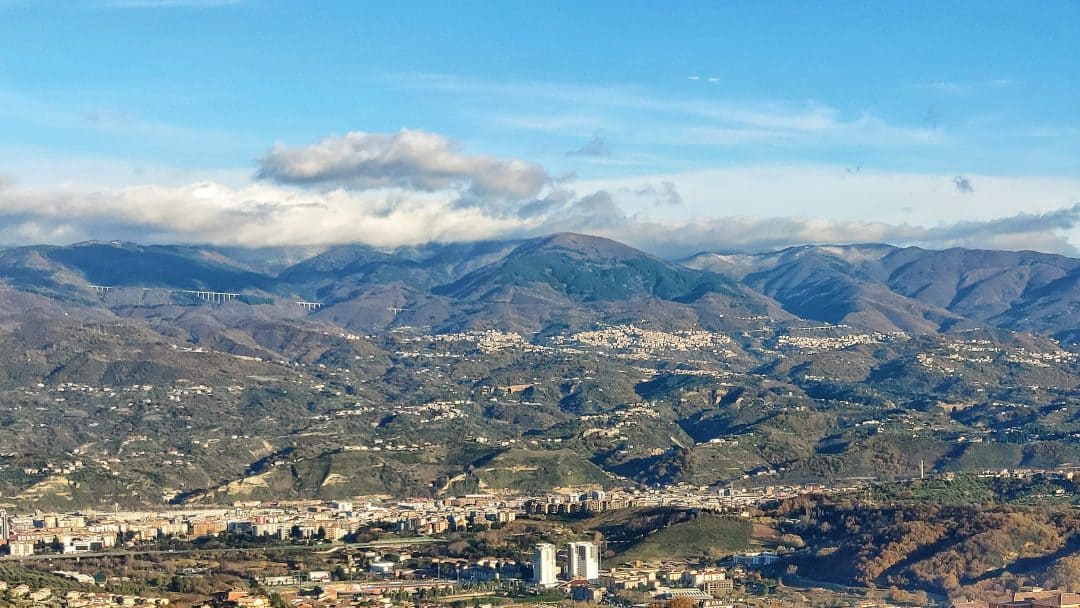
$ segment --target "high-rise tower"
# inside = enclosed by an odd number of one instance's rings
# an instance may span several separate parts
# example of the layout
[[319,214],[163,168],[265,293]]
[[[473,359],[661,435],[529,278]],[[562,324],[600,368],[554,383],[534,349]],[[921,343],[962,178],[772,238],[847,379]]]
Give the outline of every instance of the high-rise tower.
[[571,580],[582,580],[593,581],[599,579],[600,558],[597,545],[591,542],[572,542],[567,544],[567,578]]
[[557,584],[556,569],[556,549],[554,545],[542,543],[535,546],[533,553],[533,583],[540,586],[553,586]]

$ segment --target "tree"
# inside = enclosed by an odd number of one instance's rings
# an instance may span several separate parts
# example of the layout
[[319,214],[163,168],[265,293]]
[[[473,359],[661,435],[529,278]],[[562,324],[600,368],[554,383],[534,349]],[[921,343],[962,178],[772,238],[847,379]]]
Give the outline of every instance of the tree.
[[464,556],[469,551],[470,547],[469,543],[465,541],[457,541],[447,546],[447,549],[450,554],[457,557]]
[[668,601],[665,608],[696,608],[697,604],[694,600],[688,597],[681,597],[675,597]]
[[1047,570],[1042,584],[1047,587],[1065,589],[1075,589],[1080,588],[1080,555],[1061,558],[1057,561]]
[[805,547],[806,543],[801,537],[795,534],[786,533],[781,535],[779,540],[780,544],[797,549]]

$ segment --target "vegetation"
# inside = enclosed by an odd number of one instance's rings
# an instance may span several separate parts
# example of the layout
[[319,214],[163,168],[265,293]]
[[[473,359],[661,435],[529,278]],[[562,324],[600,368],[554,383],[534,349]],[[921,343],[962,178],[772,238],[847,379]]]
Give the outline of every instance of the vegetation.
[[614,553],[614,561],[624,563],[636,560],[676,559],[716,559],[751,548],[752,523],[748,519],[700,512],[674,509],[639,509],[602,522],[597,528],[604,536]]
[[[364,247],[339,247],[272,275],[263,255],[193,247],[148,247],[119,243],[0,250],[0,354],[0,429],[0,491],[12,503],[43,508],[111,507],[274,498],[339,498],[362,494],[437,496],[467,492],[679,483],[741,485],[838,481],[860,476],[884,482],[930,475],[1058,466],[1080,461],[1079,359],[1038,336],[992,330],[945,333],[979,311],[919,308],[907,294],[918,319],[888,303],[887,290],[912,288],[906,266],[879,291],[884,318],[850,304],[864,282],[878,283],[889,247],[847,260],[845,250],[809,249],[778,266],[754,270],[688,268],[604,239],[565,234],[523,242],[428,246],[387,253]],[[881,487],[877,498],[978,505],[991,501],[1034,506],[1075,504],[1075,491],[1055,484],[1012,491],[967,480],[946,485],[914,484],[903,497]],[[654,343],[587,344],[576,332],[630,326],[670,338],[688,330],[713,332],[710,346]],[[1073,265],[1065,258],[1012,257],[980,252],[959,266],[984,267],[983,255],[1014,267]],[[487,346],[472,329],[518,331],[514,346]],[[222,306],[183,290],[236,290],[242,295]],[[810,276],[835,278],[810,301],[795,302]],[[959,253],[907,251],[915,266]],[[871,335],[891,323],[918,330],[904,336]],[[850,324],[823,328],[813,319],[828,313]],[[325,305],[317,311],[296,310],[299,297]],[[450,403],[441,414],[425,408]]]
[[1019,578],[1049,583],[1072,579],[1075,563],[1069,559],[1080,546],[1080,516],[1071,510],[1022,507],[1003,505],[943,505],[923,500],[901,504],[872,505],[800,498],[782,504],[777,514],[795,521],[788,528],[805,540],[809,549],[794,560],[801,576],[830,581],[916,589],[953,594],[972,589],[999,590]]

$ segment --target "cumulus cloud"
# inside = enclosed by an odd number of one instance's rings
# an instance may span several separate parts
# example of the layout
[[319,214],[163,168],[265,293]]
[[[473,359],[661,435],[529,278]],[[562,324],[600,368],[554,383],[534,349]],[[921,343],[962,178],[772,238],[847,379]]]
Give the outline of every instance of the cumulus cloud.
[[392,188],[357,192],[340,189],[320,193],[260,183],[238,188],[215,183],[198,183],[179,187],[146,186],[98,191],[0,191],[0,225],[7,245],[31,242],[70,242],[88,239],[123,239],[147,242],[183,242],[246,246],[275,245],[316,245],[359,242],[384,247],[435,241],[474,240],[498,237],[529,223],[501,218],[476,207],[464,208],[456,204],[456,196],[443,192],[406,191]]
[[523,199],[537,196],[550,177],[542,167],[515,159],[505,160],[484,156],[471,156],[462,153],[456,143],[438,134],[422,131],[404,129],[392,134],[353,132],[340,136],[332,136],[310,146],[293,148],[278,144],[260,160],[257,179],[283,184],[360,190],[393,187],[423,191],[458,190],[464,195],[479,200],[512,198]]
[[1057,231],[1068,230],[1080,225],[1080,202],[1070,207],[1039,213],[1022,213],[1012,216],[984,221],[972,221],[958,222],[947,226],[928,229],[923,238],[931,242],[948,243],[957,243],[986,242],[999,237],[1014,237],[1020,235],[1042,235],[1046,237],[1054,237]]
[[382,189],[359,192],[340,189],[321,193],[261,183],[239,188],[212,183],[199,183],[180,187],[148,186],[105,191],[0,191],[0,226],[6,245],[43,242],[66,243],[93,238],[247,246],[314,245],[364,243],[380,247],[535,236],[558,231],[580,231],[609,237],[665,255],[677,256],[703,250],[763,251],[797,244],[882,242],[919,245],[934,248],[956,246],[1041,250],[1076,255],[1076,250],[1061,233],[1080,226],[1080,205],[1042,213],[1025,213],[984,221],[968,221],[929,227],[907,224],[815,218],[738,216],[668,220],[651,219],[639,213],[627,213],[611,193],[599,191],[580,196],[565,191],[523,205],[521,214],[510,216],[479,207],[460,207],[449,193]]
[[[1002,178],[975,176],[984,187],[957,206],[947,176],[862,173],[859,180],[845,180],[837,167],[745,168],[711,172],[649,176],[602,184],[552,178],[542,167],[518,161],[462,154],[450,140],[427,132],[403,131],[391,134],[350,133],[303,148],[277,147],[260,162],[259,179],[239,186],[205,180],[181,185],[148,185],[129,187],[22,187],[0,181],[0,245],[73,242],[89,239],[116,239],[162,243],[200,243],[246,247],[362,243],[380,247],[535,236],[558,231],[579,231],[610,237],[663,255],[677,256],[700,250],[768,250],[797,244],[879,242],[940,247],[958,246],[1040,250],[1076,255],[1068,236],[1080,229],[1080,182]],[[914,203],[918,211],[885,217],[881,211]],[[1016,201],[1031,201],[1045,211],[1018,212]],[[844,211],[863,214],[842,220]],[[788,215],[794,206],[802,217]]]

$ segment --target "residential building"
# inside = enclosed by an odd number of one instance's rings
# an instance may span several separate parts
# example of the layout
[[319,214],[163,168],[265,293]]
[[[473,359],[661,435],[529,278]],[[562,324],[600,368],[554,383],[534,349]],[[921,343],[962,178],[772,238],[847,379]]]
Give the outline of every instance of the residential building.
[[569,580],[580,580],[595,581],[599,579],[600,559],[597,545],[591,542],[572,542],[567,544],[567,566],[566,575]]
[[533,555],[533,583],[539,586],[549,587],[557,585],[556,548],[553,544],[541,543],[534,548]]

